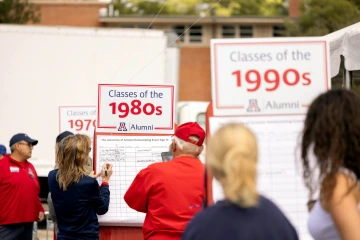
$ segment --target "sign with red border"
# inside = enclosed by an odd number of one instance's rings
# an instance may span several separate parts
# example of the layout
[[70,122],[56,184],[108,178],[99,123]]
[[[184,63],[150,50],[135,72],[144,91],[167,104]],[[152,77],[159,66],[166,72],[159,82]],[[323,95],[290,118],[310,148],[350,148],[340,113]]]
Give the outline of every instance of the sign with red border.
[[173,134],[174,130],[175,106],[175,92],[174,85],[145,85],[123,84],[98,84],[97,128],[96,131],[101,132],[105,132],[129,134]]
[[68,131],[75,133],[83,133],[91,136],[94,134],[94,130],[96,126],[96,106],[59,106],[59,132]]
[[212,39],[211,44],[212,97],[214,116],[264,115],[305,114],[309,105],[318,94],[328,90],[331,84],[328,49],[329,49],[328,41],[323,38],[269,38],[265,39]]

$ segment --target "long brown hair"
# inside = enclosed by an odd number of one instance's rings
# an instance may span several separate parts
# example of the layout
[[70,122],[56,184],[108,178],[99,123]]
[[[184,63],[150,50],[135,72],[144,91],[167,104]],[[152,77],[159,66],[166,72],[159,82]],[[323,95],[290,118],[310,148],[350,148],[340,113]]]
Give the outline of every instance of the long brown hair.
[[[312,103],[308,111],[303,132],[301,147],[301,155],[303,167],[303,177],[306,185],[310,192],[310,199],[312,199],[314,193],[320,185],[321,189],[320,199],[325,200],[331,199],[332,194],[336,183],[336,175],[341,168],[346,168],[352,171],[359,180],[360,172],[360,97],[352,91],[341,89],[331,90],[318,96]],[[316,158],[315,167],[311,166],[309,155],[313,145],[313,153]],[[314,180],[314,170],[319,169],[319,178]]]
[[87,162],[89,158],[90,146],[91,142],[90,138],[86,135],[80,134],[76,134],[65,138],[59,143],[56,155],[56,160],[59,166],[59,169],[57,175],[57,180],[61,189],[66,190],[73,182],[78,183],[83,176],[87,174],[84,167]]

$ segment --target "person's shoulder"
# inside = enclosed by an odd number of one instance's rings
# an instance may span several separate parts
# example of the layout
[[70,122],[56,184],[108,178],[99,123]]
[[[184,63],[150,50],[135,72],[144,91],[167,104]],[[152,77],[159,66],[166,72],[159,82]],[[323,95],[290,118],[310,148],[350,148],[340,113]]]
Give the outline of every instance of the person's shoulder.
[[58,170],[57,169],[55,170],[51,170],[48,174],[48,178],[49,180],[56,179],[56,177]]
[[272,218],[274,224],[279,224],[284,227],[285,227],[284,232],[286,228],[288,231],[289,229],[288,233],[290,232],[297,240],[297,233],[293,225],[280,208],[271,200],[264,196],[259,196],[259,207],[262,212]]
[[27,161],[28,167],[31,167],[33,171],[34,169],[36,172],[36,170],[33,164],[28,160]]
[[196,224],[197,222],[206,223],[208,220],[213,219],[217,219],[215,218],[214,218],[219,212],[222,213],[225,205],[226,204],[222,201],[220,201],[213,205],[206,208],[199,212],[194,216],[193,220]]
[[153,163],[149,165],[145,168],[141,170],[144,173],[148,173],[161,171],[165,169],[169,166],[168,162],[156,162],[154,163]]
[[217,229],[217,227],[219,223],[219,212],[221,216],[222,212],[223,214],[222,207],[223,209],[223,204],[221,203],[217,203],[213,205],[204,209],[199,212],[191,219],[186,228],[183,235],[184,239],[203,239],[208,237],[209,236],[207,235],[212,233],[208,230],[211,229]]
[[6,154],[1,160],[0,158],[0,166],[8,165],[9,163],[9,158]]
[[274,208],[279,209],[275,202],[274,202],[265,196],[261,195],[259,195],[259,199],[258,202],[260,203],[257,205],[261,208]]
[[85,175],[80,179],[79,184],[82,185],[88,186],[92,187],[90,186],[95,186],[95,184],[98,188],[98,182],[96,178],[91,177],[87,175]]

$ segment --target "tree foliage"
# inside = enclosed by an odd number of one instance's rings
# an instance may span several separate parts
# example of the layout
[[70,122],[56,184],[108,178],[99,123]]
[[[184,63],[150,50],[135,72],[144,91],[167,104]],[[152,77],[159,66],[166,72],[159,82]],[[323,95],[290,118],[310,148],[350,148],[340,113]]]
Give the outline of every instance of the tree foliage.
[[29,22],[33,22],[35,23],[40,21],[41,14],[40,13],[40,7],[37,5],[28,2],[28,0],[0,0],[0,23],[7,23],[24,24]]
[[356,4],[360,4],[360,0],[305,0],[301,7],[301,15],[298,19],[294,20],[288,20],[285,24],[287,31],[288,36],[322,36],[350,25],[360,21],[359,9]]
[[161,10],[161,15],[194,15],[221,16],[225,17],[230,16],[279,16],[287,14],[287,9],[283,6],[283,2],[288,0],[223,0],[219,2],[219,0],[166,0],[142,0],[115,0],[113,8],[118,10],[120,14],[131,14],[152,15],[156,14]]

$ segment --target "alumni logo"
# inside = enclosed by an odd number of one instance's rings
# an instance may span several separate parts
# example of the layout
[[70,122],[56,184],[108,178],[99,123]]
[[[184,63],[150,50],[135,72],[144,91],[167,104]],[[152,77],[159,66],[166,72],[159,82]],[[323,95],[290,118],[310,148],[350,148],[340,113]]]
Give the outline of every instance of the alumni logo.
[[258,105],[257,99],[250,99],[249,101],[249,105],[247,109],[247,112],[259,112],[261,111]]

